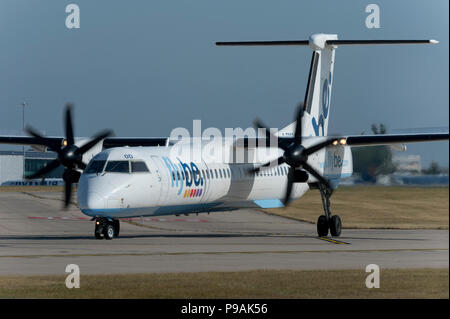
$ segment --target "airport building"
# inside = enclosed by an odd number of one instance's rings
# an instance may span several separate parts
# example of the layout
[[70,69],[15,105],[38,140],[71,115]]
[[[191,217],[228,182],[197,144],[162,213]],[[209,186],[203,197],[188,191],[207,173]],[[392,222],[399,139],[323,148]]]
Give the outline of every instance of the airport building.
[[421,156],[419,155],[397,155],[393,157],[392,161],[393,163],[396,167],[397,172],[406,173],[420,173],[422,170]]
[[[46,152],[26,151],[25,154],[21,151],[0,151],[0,185],[14,185],[23,182],[24,171],[25,169],[25,175],[33,174],[43,167],[49,162],[57,158],[55,152]],[[64,169],[61,165],[55,170],[49,173],[44,179],[61,179]]]

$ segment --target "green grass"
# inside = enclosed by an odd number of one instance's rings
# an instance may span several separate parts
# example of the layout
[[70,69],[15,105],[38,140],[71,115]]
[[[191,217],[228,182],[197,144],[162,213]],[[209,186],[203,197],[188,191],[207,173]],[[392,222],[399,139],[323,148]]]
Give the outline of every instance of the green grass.
[[[386,187],[366,186],[364,187],[341,187],[336,190],[331,199],[331,212],[341,217],[344,228],[382,228],[405,229],[449,229],[449,187]],[[316,223],[318,216],[323,213],[320,195],[318,190],[310,190],[301,198],[285,208],[265,209],[265,212],[314,223]]]
[[81,275],[79,289],[68,289],[65,285],[65,276],[38,276],[0,277],[0,298],[163,298],[299,298],[435,298],[449,298],[449,269],[381,269],[380,276],[380,288],[367,289],[365,285],[366,273],[362,270],[303,271],[283,270],[261,270],[241,272],[166,273],[162,274],[91,275]]

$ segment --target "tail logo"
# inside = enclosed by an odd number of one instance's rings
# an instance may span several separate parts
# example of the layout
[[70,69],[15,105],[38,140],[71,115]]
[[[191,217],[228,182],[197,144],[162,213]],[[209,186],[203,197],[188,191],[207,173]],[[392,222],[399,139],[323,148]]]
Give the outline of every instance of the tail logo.
[[[312,125],[316,136],[325,136],[325,121],[328,117],[329,113],[329,109],[331,97],[332,75],[331,71],[329,74],[329,78],[324,80],[322,90],[322,100],[321,109],[318,120],[313,116],[312,121]],[[321,127],[321,132],[319,131]]]

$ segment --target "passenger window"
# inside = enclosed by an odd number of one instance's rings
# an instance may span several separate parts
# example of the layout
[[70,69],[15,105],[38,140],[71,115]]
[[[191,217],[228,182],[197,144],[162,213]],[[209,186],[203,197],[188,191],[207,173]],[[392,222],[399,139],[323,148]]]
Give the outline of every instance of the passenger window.
[[106,165],[105,172],[124,173],[129,173],[130,171],[129,165],[129,161],[108,161]]
[[95,161],[91,161],[91,162],[88,166],[84,172],[87,174],[97,174],[102,172],[105,165],[106,161],[102,160],[93,160]]
[[222,174],[222,170],[219,169],[219,172],[220,178],[223,178]]
[[138,172],[149,172],[149,171],[145,163],[146,162],[140,161],[134,161],[136,162],[131,162],[131,170],[133,173]]
[[218,176],[217,169],[214,169],[216,179],[218,179]]

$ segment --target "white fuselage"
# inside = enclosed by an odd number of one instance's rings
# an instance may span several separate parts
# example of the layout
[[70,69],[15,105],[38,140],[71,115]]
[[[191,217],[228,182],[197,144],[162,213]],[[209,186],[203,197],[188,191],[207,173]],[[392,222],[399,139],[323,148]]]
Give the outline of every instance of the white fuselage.
[[[286,189],[288,168],[286,164],[264,170],[256,174],[248,173],[249,169],[276,158],[282,154],[282,150],[275,148],[262,150],[255,148],[244,152],[245,161],[236,160],[236,156],[221,153],[220,156],[202,155],[209,152],[205,149],[211,146],[201,142],[197,152],[192,142],[163,147],[123,147],[104,150],[92,158],[87,169],[83,172],[78,185],[78,201],[82,212],[88,216],[113,218],[158,215],[184,214],[232,210],[251,207],[273,208],[283,206],[282,202]],[[310,156],[307,162],[326,176],[336,185],[340,178],[351,176],[352,171],[352,161],[350,147],[337,146],[327,148]],[[308,183],[315,182],[311,175],[307,183],[295,183],[291,196],[292,200],[301,197],[309,188]],[[217,149],[227,152],[233,149],[232,143],[223,140]],[[320,137],[305,138],[305,143],[316,143]]]

